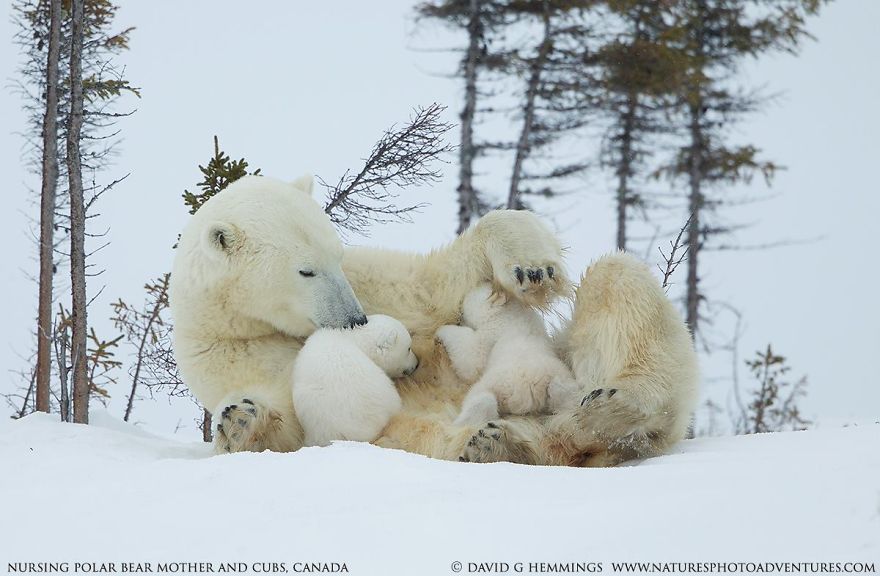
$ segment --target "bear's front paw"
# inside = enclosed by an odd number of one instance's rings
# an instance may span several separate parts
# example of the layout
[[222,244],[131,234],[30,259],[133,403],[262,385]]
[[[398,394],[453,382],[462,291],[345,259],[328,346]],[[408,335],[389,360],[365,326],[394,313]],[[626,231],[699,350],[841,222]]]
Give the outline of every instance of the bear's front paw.
[[494,283],[507,293],[531,305],[541,307],[545,306],[557,296],[570,294],[571,288],[562,260],[562,249],[558,240],[549,228],[533,214],[525,211],[500,211],[488,214],[481,222],[486,234],[486,252],[491,266]]
[[279,414],[247,398],[244,398],[223,408],[219,415],[214,442],[215,451],[219,453],[226,453],[246,451],[258,452],[267,449],[266,441],[282,422]]

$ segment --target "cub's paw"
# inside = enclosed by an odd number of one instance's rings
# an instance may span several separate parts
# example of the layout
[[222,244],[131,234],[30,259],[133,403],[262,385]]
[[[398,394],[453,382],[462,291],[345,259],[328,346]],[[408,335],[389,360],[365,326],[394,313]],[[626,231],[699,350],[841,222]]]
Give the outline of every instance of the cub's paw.
[[459,461],[464,462],[490,463],[502,461],[525,464],[535,464],[537,459],[529,443],[519,438],[509,423],[502,420],[488,423],[470,438],[462,453],[459,457]]
[[267,442],[271,435],[277,431],[281,423],[281,416],[276,412],[248,398],[244,398],[237,402],[226,406],[217,414],[218,419],[214,441],[215,453],[226,453],[248,451],[260,452],[268,448]]

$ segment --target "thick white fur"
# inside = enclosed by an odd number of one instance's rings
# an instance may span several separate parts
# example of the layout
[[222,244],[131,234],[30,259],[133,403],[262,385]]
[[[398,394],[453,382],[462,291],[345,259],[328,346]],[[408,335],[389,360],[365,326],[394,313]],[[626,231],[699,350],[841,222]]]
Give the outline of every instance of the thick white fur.
[[402,407],[401,399],[391,379],[412,373],[419,363],[411,348],[411,339],[407,329],[398,321],[386,315],[373,315],[368,317],[368,324],[350,329],[319,329],[308,338],[296,359],[293,371],[293,400],[297,416],[303,428],[305,446],[326,445],[335,440],[346,440],[372,442],[378,438],[389,421]]
[[564,336],[568,357],[576,379],[585,395],[579,408],[571,415],[562,414],[550,422],[550,443],[555,445],[551,451],[576,456],[582,461],[566,462],[597,466],[612,465],[625,460],[661,454],[685,437],[698,396],[699,369],[691,336],[679,312],[667,297],[659,282],[645,263],[630,255],[619,252],[603,256],[588,268],[577,291],[576,305]]
[[[642,409],[617,412],[583,410],[576,395],[554,416],[510,416],[494,424],[493,432],[482,436],[495,444],[476,446],[477,428],[452,425],[470,384],[451,370],[445,350],[434,341],[437,328],[460,321],[464,295],[487,281],[507,297],[543,308],[556,296],[571,294],[558,238],[537,217],[526,211],[497,211],[489,213],[450,244],[426,255],[364,248],[343,249],[328,217],[310,195],[313,181],[307,177],[290,184],[263,177],[245,177],[208,201],[191,219],[181,236],[172,274],[171,303],[175,324],[175,354],[185,382],[204,406],[212,407],[218,426],[214,447],[220,452],[275,450],[290,451],[303,447],[304,434],[294,409],[290,374],[304,340],[318,328],[343,326],[363,321],[363,314],[385,314],[400,320],[413,336],[412,348],[422,362],[414,374],[396,382],[403,408],[389,420],[376,444],[446,459],[458,458],[581,465],[614,463],[613,459],[594,458],[596,437],[612,447],[620,435],[643,431],[659,421],[670,425],[666,439],[673,442],[689,418],[690,400],[692,387],[691,346],[683,327],[656,282],[646,299],[667,310],[632,323],[633,316],[612,306],[599,314],[595,330],[609,331],[598,335],[591,333],[589,304],[615,282],[613,275],[586,275],[578,293],[574,317],[560,344],[575,363],[575,375],[592,383],[601,374],[631,375],[615,359],[612,371],[589,359],[601,341],[627,340],[627,365],[661,372],[662,389],[657,393],[651,375],[640,372],[643,382],[618,383],[633,394],[628,404]],[[676,378],[671,364],[686,358],[685,378]],[[645,352],[635,325],[644,327],[645,340],[658,352]],[[556,419],[582,423],[582,429],[567,429]],[[602,315],[622,314],[619,321],[601,321]],[[654,444],[660,451],[669,444]]]
[[[452,367],[461,378],[475,382],[463,401],[461,412],[454,422],[458,425],[479,425],[507,414],[526,415],[559,408],[560,391],[575,389],[570,370],[555,355],[541,315],[533,308],[523,303],[495,293],[490,285],[486,284],[470,292],[464,299],[461,325],[446,325],[437,330],[437,337],[447,350]],[[551,382],[555,396],[550,398]]]

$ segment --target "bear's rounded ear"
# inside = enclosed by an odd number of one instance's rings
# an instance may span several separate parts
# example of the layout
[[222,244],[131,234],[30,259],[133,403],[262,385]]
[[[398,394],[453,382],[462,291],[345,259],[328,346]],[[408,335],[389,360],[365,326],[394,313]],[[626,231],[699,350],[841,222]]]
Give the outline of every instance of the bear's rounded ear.
[[378,347],[381,352],[386,352],[392,349],[397,343],[399,339],[399,334],[397,330],[389,328],[379,337],[377,344]]
[[241,245],[242,239],[242,234],[236,227],[230,224],[222,222],[213,222],[207,229],[203,236],[202,241],[203,246],[208,254],[228,254],[235,251]]
[[304,192],[310,196],[312,196],[314,188],[314,179],[313,175],[309,174],[305,174],[295,180],[291,183],[293,187],[298,189]]

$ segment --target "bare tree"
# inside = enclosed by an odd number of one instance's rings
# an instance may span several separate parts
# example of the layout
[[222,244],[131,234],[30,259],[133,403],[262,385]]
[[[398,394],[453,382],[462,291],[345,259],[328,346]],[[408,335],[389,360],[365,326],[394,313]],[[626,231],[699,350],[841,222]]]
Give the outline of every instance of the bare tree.
[[59,310],[56,316],[54,335],[55,356],[60,384],[59,410],[62,422],[71,422],[71,406],[69,382],[70,367],[68,360],[68,355],[70,347],[70,326],[71,320],[63,306],[59,303]]
[[[72,85],[69,68],[73,22],[70,3],[57,0],[12,0],[13,20],[17,28],[12,41],[20,48],[23,57],[13,87],[22,98],[27,122],[24,159],[29,170],[40,177],[38,307],[35,337],[35,384],[33,408],[50,411],[57,402],[57,380],[53,380],[54,326],[52,306],[54,298],[69,287],[58,271],[69,263],[69,250],[65,247],[70,241],[70,197],[66,188],[68,129],[70,125]],[[117,8],[108,0],[83,0],[82,44],[81,46],[82,110],[79,139],[79,163],[83,178],[83,205],[87,220],[95,215],[90,209],[98,197],[114,185],[103,186],[97,183],[95,174],[108,163],[116,142],[117,131],[111,129],[119,117],[127,115],[116,113],[111,106],[122,92],[139,93],[122,78],[122,71],[113,65],[112,56],[127,48],[130,28],[115,34],[109,32]],[[85,232],[85,240],[98,234]]]
[[445,107],[435,103],[425,108],[417,108],[409,121],[400,128],[393,126],[387,130],[373,148],[360,171],[354,175],[350,170],[345,172],[334,186],[320,180],[328,192],[325,210],[335,224],[344,229],[363,234],[371,223],[383,223],[396,220],[407,221],[410,213],[425,205],[418,204],[399,207],[393,201],[398,197],[395,188],[419,185],[439,181],[442,172],[433,164],[454,149],[444,139],[445,135],[453,126],[439,119]]
[[85,208],[80,150],[80,140],[83,118],[83,89],[82,62],[84,11],[83,0],[72,0],[71,19],[70,79],[71,83],[70,110],[67,139],[67,164],[70,196],[71,262],[72,322],[71,353],[73,368],[73,422],[88,423],[88,413],[89,391],[87,358],[87,341],[88,335],[85,260]]
[[57,125],[61,14],[61,0],[50,0],[50,26],[48,52],[46,68],[46,105],[42,131],[42,176],[40,218],[39,263],[39,286],[37,332],[36,401],[36,410],[48,413],[51,372],[52,338],[52,311],[54,266],[54,241],[56,196],[58,176],[58,159]]
[[137,394],[139,385],[142,381],[142,372],[146,363],[152,361],[151,350],[160,342],[161,330],[165,324],[162,314],[169,306],[168,294],[170,273],[165,273],[156,280],[144,286],[147,296],[143,309],[137,309],[120,299],[111,305],[115,315],[111,318],[117,328],[123,331],[124,336],[135,348],[135,363],[130,372],[131,378],[131,387],[124,414],[124,420],[129,421]]

